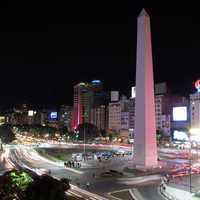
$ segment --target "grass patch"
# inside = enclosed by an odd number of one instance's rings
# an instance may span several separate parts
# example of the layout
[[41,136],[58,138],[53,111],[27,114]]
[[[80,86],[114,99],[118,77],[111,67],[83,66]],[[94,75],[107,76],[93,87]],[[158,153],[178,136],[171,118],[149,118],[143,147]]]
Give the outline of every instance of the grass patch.
[[58,150],[54,151],[49,151],[49,149],[36,149],[37,152],[44,157],[48,159],[56,162],[61,161],[66,161],[71,160],[71,154],[66,152],[61,151],[61,152],[56,151]]
[[195,197],[200,198],[200,193],[198,193],[194,195]]
[[60,154],[61,155],[55,155],[55,156],[58,160],[65,161],[66,161],[66,160],[65,156],[64,156]]
[[48,154],[45,150],[46,149],[37,149],[36,151],[41,155],[46,158],[48,159],[56,162],[62,160],[60,161],[65,161],[64,157],[61,155],[52,156]]

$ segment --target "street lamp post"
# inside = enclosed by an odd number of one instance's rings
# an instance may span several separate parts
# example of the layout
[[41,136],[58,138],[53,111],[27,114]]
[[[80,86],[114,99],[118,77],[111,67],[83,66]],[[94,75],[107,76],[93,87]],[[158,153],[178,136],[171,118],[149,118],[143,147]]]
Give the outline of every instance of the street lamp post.
[[189,162],[190,168],[189,181],[190,193],[192,193],[192,179],[191,172],[192,174],[191,164],[192,166],[191,157],[191,149],[190,151],[190,160],[189,158],[190,164]]
[[134,156],[133,142],[131,147],[132,149],[132,160]]
[[85,125],[84,127],[84,157],[85,155]]
[[190,144],[189,159],[189,167],[190,165],[189,172],[189,188],[191,194],[192,192],[192,150],[191,152],[192,148],[192,145],[190,135],[189,137]]

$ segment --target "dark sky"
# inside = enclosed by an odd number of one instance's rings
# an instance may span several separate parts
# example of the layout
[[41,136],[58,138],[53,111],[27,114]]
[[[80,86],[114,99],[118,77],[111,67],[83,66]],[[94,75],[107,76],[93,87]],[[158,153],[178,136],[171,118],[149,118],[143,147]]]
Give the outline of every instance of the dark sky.
[[18,2],[2,5],[0,12],[1,19],[0,26],[0,108],[24,102],[29,102],[36,105],[42,105],[51,106],[65,103],[66,104],[72,105],[73,93],[73,85],[81,81],[89,81],[93,79],[100,79],[104,82],[105,90],[119,90],[123,93],[129,95],[130,91],[130,86],[134,84],[135,80],[136,30],[136,23],[137,17],[142,7],[145,7],[151,18],[154,67],[154,77],[156,82],[163,81],[167,81],[173,92],[183,94],[187,94],[193,90],[192,82],[200,76],[200,61],[199,57],[200,47],[199,31],[200,27],[199,17],[194,12],[195,4],[191,9],[186,5],[181,4],[178,8],[172,3],[159,5],[151,3],[137,3],[132,0],[127,1],[76,1],[72,4],[43,5],[35,3],[23,4]]

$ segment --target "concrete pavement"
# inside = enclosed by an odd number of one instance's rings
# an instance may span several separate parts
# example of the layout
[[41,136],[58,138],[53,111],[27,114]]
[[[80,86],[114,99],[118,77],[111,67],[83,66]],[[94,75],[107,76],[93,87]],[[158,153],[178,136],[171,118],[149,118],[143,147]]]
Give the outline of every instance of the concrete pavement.
[[164,192],[166,195],[167,196],[172,198],[170,199],[177,200],[199,200],[200,198],[194,196],[194,193],[191,193],[187,191],[182,190],[169,186],[165,185],[165,189],[166,188]]

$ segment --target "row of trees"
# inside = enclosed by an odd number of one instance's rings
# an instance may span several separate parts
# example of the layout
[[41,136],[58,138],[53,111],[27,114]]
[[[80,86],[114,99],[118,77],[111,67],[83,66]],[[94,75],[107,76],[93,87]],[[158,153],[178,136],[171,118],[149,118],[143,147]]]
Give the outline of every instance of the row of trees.
[[[14,129],[17,129],[21,134],[35,136],[33,137],[39,138],[43,138],[54,139],[58,136],[62,137],[66,141],[81,140],[90,141],[88,140],[93,140],[97,137],[102,136],[102,134],[98,131],[97,127],[92,124],[86,123],[82,124],[80,124],[76,130],[75,133],[69,132],[67,128],[66,127],[59,129],[54,128],[46,126],[34,125],[35,126],[25,125],[19,125],[14,128],[10,125],[5,124],[1,126],[0,127],[0,137],[1,143],[9,143],[15,140],[15,135],[13,132]],[[158,145],[164,141],[169,141],[169,137],[166,137],[162,131],[158,130],[156,133]],[[106,135],[108,136],[110,141],[114,140],[112,139],[114,138],[119,136],[120,135],[115,132],[110,132]]]
[[51,127],[38,125],[19,125],[15,126],[16,132],[18,132],[23,135],[28,135],[33,136],[37,138],[44,138],[53,139],[57,137],[55,136],[59,136],[61,137],[67,141],[72,140],[83,140],[85,135],[85,138],[86,140],[91,139],[93,139],[100,136],[100,133],[95,125],[89,123],[86,123],[79,125],[75,132],[71,132],[65,127],[59,129]]

